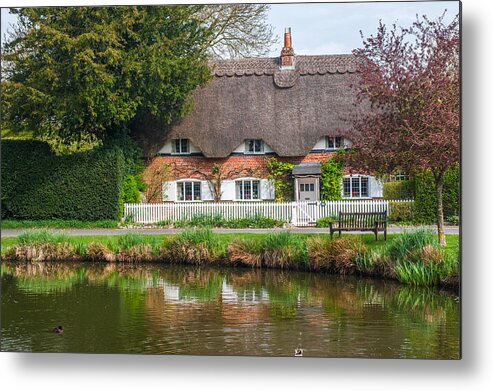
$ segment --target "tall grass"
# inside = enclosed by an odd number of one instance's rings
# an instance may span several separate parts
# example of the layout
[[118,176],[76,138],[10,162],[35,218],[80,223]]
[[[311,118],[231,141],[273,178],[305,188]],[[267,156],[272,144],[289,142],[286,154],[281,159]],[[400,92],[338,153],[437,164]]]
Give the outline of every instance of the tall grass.
[[420,249],[428,245],[436,246],[437,244],[436,234],[432,230],[421,228],[411,232],[405,232],[396,237],[387,247],[387,253],[391,258],[396,260],[401,259],[405,259],[415,251]]
[[186,263],[200,265],[208,263],[214,263],[223,260],[226,254],[226,244],[220,241],[217,235],[213,233],[210,229],[188,229],[173,237],[165,243],[161,249],[160,254],[161,258],[168,260],[175,263]]
[[394,269],[396,277],[399,281],[409,284],[416,285],[437,285],[442,279],[451,277],[456,271],[451,260],[446,261],[444,249],[439,246],[437,241],[436,236],[432,230],[421,229],[411,232],[407,232],[400,235],[387,247],[386,253],[394,263]]
[[50,243],[67,243],[71,242],[70,236],[60,233],[58,233],[45,230],[37,230],[35,231],[30,231],[22,233],[18,237],[18,244],[22,246],[25,245],[32,245]]
[[46,231],[34,231],[25,233],[19,236],[17,245],[8,248],[4,259],[25,261],[80,260],[115,262],[130,262],[153,261],[199,265],[209,264],[321,271],[340,274],[349,274],[358,273],[394,279],[413,285],[440,285],[459,286],[459,271],[458,254],[452,251],[447,253],[436,242],[435,236],[432,231],[419,230],[398,235],[386,246],[372,248],[369,244],[365,245],[358,236],[348,235],[332,240],[327,235],[311,236],[297,235],[287,231],[276,232],[255,237],[243,237],[239,235],[232,240],[225,241],[221,234],[215,234],[209,229],[187,229],[177,235],[165,236],[165,240],[143,234],[125,234],[103,242],[92,242],[87,245],[64,234]]
[[288,267],[297,269],[303,267],[307,267],[309,263],[306,241],[299,236],[291,234],[288,230],[267,235],[261,244],[264,264],[268,267],[276,267],[283,268]]

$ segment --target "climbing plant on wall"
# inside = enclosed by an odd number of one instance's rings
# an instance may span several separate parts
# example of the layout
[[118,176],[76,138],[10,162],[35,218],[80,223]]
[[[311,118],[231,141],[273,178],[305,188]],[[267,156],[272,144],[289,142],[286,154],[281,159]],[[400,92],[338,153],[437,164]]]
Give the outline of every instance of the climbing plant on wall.
[[321,182],[320,196],[321,200],[328,201],[335,200],[339,200],[342,198],[341,191],[341,186],[343,174],[343,165],[341,161],[336,157],[334,157],[329,159],[322,163],[321,167],[321,171],[320,184]]
[[280,161],[273,156],[266,161],[266,167],[269,174],[268,178],[274,181],[275,195],[275,201],[280,202],[292,201],[294,193],[293,185],[293,181],[290,175],[291,170],[296,166],[290,162],[284,162]]

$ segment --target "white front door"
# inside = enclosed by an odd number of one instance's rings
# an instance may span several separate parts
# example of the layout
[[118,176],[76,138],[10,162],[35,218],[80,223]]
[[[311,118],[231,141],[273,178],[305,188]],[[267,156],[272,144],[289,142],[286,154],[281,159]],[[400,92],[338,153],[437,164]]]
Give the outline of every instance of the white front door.
[[297,188],[298,194],[297,201],[318,201],[318,191],[317,187],[318,183],[317,178],[297,178]]

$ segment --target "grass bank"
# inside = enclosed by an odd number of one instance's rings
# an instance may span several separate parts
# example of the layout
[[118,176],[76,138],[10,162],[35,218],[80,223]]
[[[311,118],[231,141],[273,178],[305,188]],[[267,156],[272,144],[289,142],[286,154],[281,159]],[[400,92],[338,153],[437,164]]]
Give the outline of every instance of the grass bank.
[[196,230],[186,230],[176,235],[149,235],[129,234],[110,236],[72,236],[44,231],[27,232],[15,238],[2,238],[2,253],[6,261],[23,261],[34,262],[66,260],[116,262],[158,262],[180,264],[207,265],[277,268],[341,274],[359,274],[398,280],[404,283],[416,285],[445,285],[457,287],[459,282],[458,247],[458,235],[447,235],[448,246],[443,249],[437,245],[435,235],[432,231],[420,230],[410,233],[389,235],[387,242],[374,240],[372,235],[346,235],[332,240],[325,234],[294,234],[285,231],[265,234],[218,234],[206,229]]
[[118,228],[119,222],[115,220],[84,221],[76,220],[59,220],[55,219],[49,220],[8,220],[2,220],[1,225],[1,229],[42,229],[46,228],[63,229],[71,228],[80,229],[113,228]]

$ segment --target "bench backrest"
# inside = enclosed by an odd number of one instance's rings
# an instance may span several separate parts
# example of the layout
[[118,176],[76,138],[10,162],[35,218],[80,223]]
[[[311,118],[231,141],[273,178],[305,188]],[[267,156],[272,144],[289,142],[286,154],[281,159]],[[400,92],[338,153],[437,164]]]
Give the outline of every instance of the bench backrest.
[[387,211],[382,212],[357,212],[353,213],[341,212],[339,214],[339,226],[342,228],[371,228],[375,226],[375,221],[381,221],[386,220],[387,216]]

